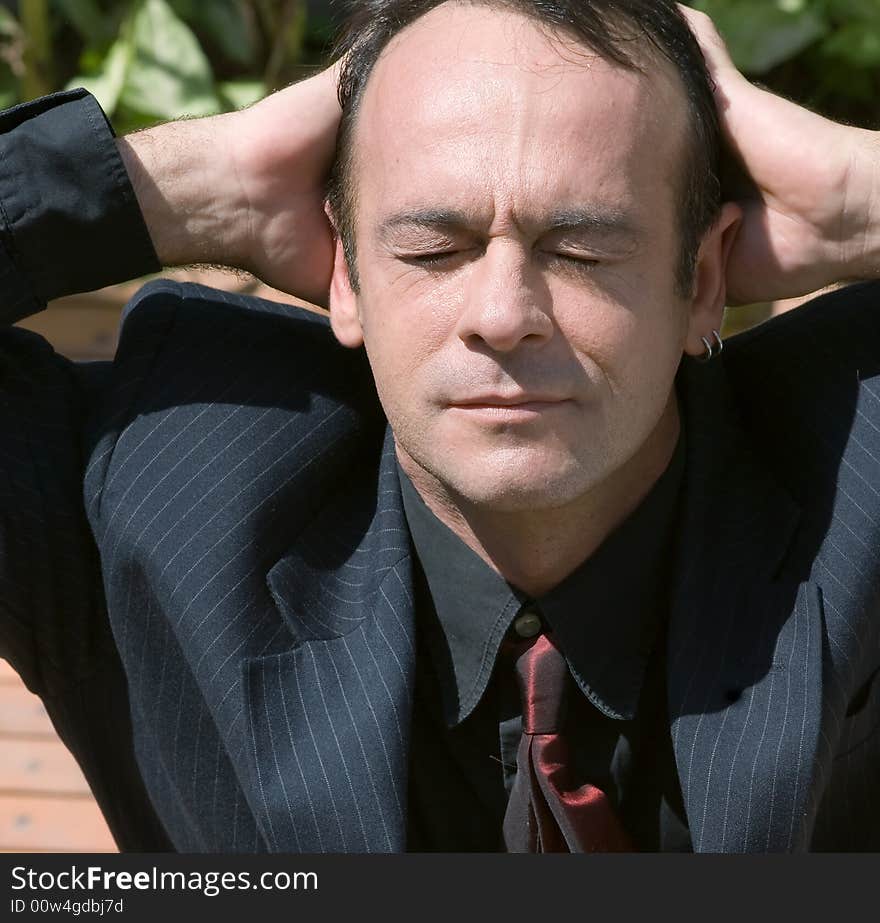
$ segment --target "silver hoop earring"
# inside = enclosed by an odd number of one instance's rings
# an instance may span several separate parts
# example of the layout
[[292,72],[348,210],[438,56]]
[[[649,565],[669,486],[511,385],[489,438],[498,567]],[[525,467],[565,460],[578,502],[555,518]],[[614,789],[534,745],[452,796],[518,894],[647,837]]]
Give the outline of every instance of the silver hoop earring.
[[712,332],[717,343],[717,348],[713,346],[706,337],[700,337],[706,349],[704,356],[699,357],[699,361],[706,363],[716,356],[721,354],[724,345],[721,337],[718,331],[713,329]]

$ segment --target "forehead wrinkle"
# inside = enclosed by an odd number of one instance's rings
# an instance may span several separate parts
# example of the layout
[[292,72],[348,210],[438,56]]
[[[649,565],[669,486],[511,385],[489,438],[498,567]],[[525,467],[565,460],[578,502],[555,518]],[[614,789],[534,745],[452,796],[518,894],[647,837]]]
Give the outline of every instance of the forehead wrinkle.
[[[643,232],[638,222],[624,210],[611,207],[597,206],[576,206],[571,208],[556,209],[544,218],[529,219],[513,218],[513,224],[537,236],[560,231],[575,234],[590,235],[594,234],[611,235],[635,239],[640,238]],[[399,210],[380,221],[378,229],[380,235],[384,240],[399,230],[478,230],[478,225],[486,223],[457,209],[436,207]]]

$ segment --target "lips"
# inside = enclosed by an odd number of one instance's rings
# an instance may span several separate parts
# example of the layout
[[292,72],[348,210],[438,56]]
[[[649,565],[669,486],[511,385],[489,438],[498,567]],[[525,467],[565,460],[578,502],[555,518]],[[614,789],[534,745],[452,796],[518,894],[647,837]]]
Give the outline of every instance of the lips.
[[488,394],[452,401],[450,406],[459,407],[487,408],[496,407],[518,407],[526,405],[544,405],[560,403],[567,399],[559,397],[546,395],[523,393],[511,395]]
[[531,424],[555,416],[557,410],[569,406],[570,400],[552,396],[527,394],[523,393],[514,395],[482,395],[459,400],[449,405],[449,410],[453,413],[460,414],[462,418],[477,421],[482,425],[492,426],[496,425]]

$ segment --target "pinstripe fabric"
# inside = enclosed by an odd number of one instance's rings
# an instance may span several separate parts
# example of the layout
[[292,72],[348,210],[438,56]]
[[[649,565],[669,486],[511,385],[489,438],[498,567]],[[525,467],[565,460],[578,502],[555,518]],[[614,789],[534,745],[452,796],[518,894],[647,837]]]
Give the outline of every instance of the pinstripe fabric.
[[[289,652],[295,638],[277,608],[266,577],[339,480],[372,474],[374,495],[378,451],[363,453],[354,437],[371,428],[344,392],[360,381],[368,404],[373,391],[356,354],[328,357],[325,326],[304,311],[292,318],[279,309],[256,325],[235,299],[213,304],[211,323],[218,334],[205,337],[203,292],[161,284],[146,291],[130,310],[107,403],[101,411],[86,479],[86,505],[102,555],[105,586],[113,629],[128,676],[138,759],[153,802],[170,808],[162,817],[178,849],[246,851],[297,847],[295,827],[274,818],[276,778],[265,774],[280,756],[270,752],[256,760],[251,721],[255,705],[268,688],[277,703],[278,666],[273,664],[267,677],[248,672],[247,661]],[[298,365],[289,350],[291,334],[306,353]],[[286,702],[295,718],[301,706]]]
[[[866,284],[826,298],[731,340],[724,365],[685,368],[682,386],[689,443],[688,480],[669,653],[670,712],[675,750],[695,849],[706,851],[753,851],[871,849],[880,848],[880,811],[876,791],[880,776],[876,671],[880,653],[879,603],[880,404],[874,403],[880,365],[880,287]],[[859,800],[858,810],[837,792],[835,778],[841,778]]]
[[386,435],[377,482],[372,476],[331,503],[303,533],[294,550],[279,561],[269,574],[269,584],[290,630],[302,642],[289,651],[250,660],[245,664],[246,711],[252,742],[252,772],[261,796],[261,813],[275,849],[305,851],[404,851],[405,845],[406,770],[414,663],[414,619],[409,540],[398,487],[393,441]]
[[807,789],[818,727],[821,629],[817,586],[778,577],[777,570],[798,518],[797,507],[747,451],[736,424],[736,409],[724,387],[722,368],[697,369],[692,366],[685,372],[698,380],[684,382],[688,452],[687,482],[677,570],[679,576],[668,642],[670,716],[674,748],[695,851],[759,851],[789,849],[800,844],[801,829],[792,830],[792,818],[800,815]]
[[[4,641],[82,755],[121,840],[132,848],[162,848],[163,836],[180,851],[398,851],[405,848],[408,750],[415,662],[410,547],[390,439],[363,356],[337,347],[323,318],[201,288],[162,282],[148,285],[129,307],[117,359],[94,404],[85,446],[49,452],[33,435],[40,423],[82,432],[80,403],[63,409],[73,372],[28,341],[13,350],[19,369],[3,387],[10,459],[2,464],[5,494],[16,501],[4,517],[3,577],[11,587],[3,620]],[[853,287],[729,341],[720,362],[684,365],[678,381],[688,435],[687,473],[668,642],[668,702],[675,756],[696,851],[880,849],[880,808],[876,791],[880,764],[880,617],[878,613],[880,488],[880,285]],[[93,558],[63,477],[54,485],[50,468],[74,473],[85,458],[85,507],[100,555],[112,640],[107,636]],[[79,684],[85,681],[103,630],[100,671],[92,670],[89,708],[40,675],[68,649],[80,652]],[[69,622],[58,618],[59,590],[30,583],[24,595],[13,568],[31,555],[70,577]],[[84,729],[102,688],[119,709],[124,670],[131,726],[106,741]],[[47,538],[66,515],[71,561]],[[123,805],[143,785],[143,807],[128,827]],[[55,369],[57,384],[40,380],[44,369]],[[114,764],[124,779],[111,791]]]

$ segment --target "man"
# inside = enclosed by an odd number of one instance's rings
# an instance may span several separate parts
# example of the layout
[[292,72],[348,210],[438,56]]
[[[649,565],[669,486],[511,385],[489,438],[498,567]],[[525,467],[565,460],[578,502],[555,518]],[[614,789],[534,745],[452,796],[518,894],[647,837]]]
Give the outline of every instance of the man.
[[[841,128],[747,87],[708,37],[726,128],[764,197],[744,210],[712,197],[713,116],[697,49],[671,4],[629,1],[559,6],[595,27],[591,43],[548,23],[530,4],[382,3],[369,10],[342,70],[344,113],[330,214],[338,230],[329,293],[334,337],[367,353],[340,350],[321,320],[272,305],[163,282],[147,288],[130,307],[113,368],[72,369],[21,336],[9,336],[4,430],[8,435],[5,647],[79,758],[123,848],[180,850],[637,849],[736,851],[876,848],[878,737],[877,497],[876,287],[858,286],[729,343],[718,358],[728,266],[742,296],[758,263],[774,295],[877,272],[876,137]],[[211,142],[273,117],[280,98],[228,120],[168,126],[119,144],[161,261],[204,260],[244,265],[318,298],[330,272],[316,196],[338,115],[327,101],[332,73],[297,89],[303,120],[235,141],[230,154],[243,179],[224,202],[214,176],[189,169]],[[529,764],[531,702],[513,678],[540,642],[564,654],[569,721],[544,735],[567,747],[564,797]],[[8,285],[23,306],[60,286],[19,185],[6,189]],[[145,236],[119,165],[103,145],[89,175],[116,183],[117,225]],[[790,155],[741,127],[744,111],[814,145],[792,184]],[[10,161],[37,119],[61,132],[50,101],[11,118]],[[560,803],[589,802],[586,830]],[[292,217],[307,219],[292,235],[297,261],[283,261]],[[77,498],[82,471],[94,554]]]

